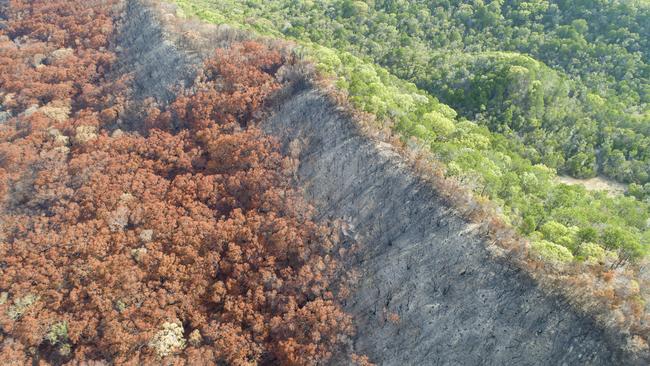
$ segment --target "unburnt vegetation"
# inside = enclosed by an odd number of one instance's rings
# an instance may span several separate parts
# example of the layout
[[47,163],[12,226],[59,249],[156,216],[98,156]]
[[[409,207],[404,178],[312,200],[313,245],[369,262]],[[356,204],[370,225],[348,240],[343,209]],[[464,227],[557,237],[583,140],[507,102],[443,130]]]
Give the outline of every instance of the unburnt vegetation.
[[[0,126],[0,358],[3,364],[230,364],[234,365],[267,364],[305,365],[322,363],[347,346],[347,339],[353,332],[351,318],[342,311],[339,300],[347,294],[347,282],[340,263],[354,246],[342,246],[335,223],[319,224],[292,184],[297,160],[280,154],[277,144],[252,125],[263,114],[268,98],[283,86],[276,75],[294,61],[259,42],[242,42],[217,51],[201,68],[192,87],[181,91],[169,106],[150,102],[132,105],[128,77],[112,74],[117,59],[110,46],[114,23],[120,12],[120,1],[11,1],[2,5],[0,35],[0,86],[3,122]],[[127,114],[136,112],[138,123],[127,124]],[[352,355],[352,359],[362,363],[367,359]]]

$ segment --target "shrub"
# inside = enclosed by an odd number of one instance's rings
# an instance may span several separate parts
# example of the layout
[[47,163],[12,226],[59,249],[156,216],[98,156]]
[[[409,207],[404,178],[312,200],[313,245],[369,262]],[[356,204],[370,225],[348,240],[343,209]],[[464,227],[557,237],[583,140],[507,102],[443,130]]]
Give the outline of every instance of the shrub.
[[557,264],[565,263],[569,263],[573,260],[573,256],[570,250],[563,246],[544,240],[532,242],[531,248],[533,253],[541,258],[546,261]]
[[549,221],[540,227],[540,231],[543,235],[545,240],[547,240],[571,249],[575,248],[576,240],[576,234],[578,229],[574,227],[570,228],[567,227],[562,224],[555,221]]
[[185,347],[186,341],[183,337],[183,329],[181,325],[177,323],[172,323],[166,322],[162,324],[161,329],[152,339],[149,343],[149,346],[154,349],[156,354],[159,358],[163,358],[175,353],[181,352]]
[[579,246],[578,253],[579,256],[588,262],[593,263],[602,263],[605,261],[606,253],[605,249],[601,246],[590,242],[586,242],[588,243],[583,243]]
[[38,301],[40,297],[38,295],[30,294],[26,295],[26,296],[16,299],[12,305],[11,305],[7,311],[7,315],[13,320],[17,320],[23,316],[28,310],[32,305]]
[[68,341],[69,340],[68,333],[68,325],[66,321],[60,321],[62,322],[57,322],[51,325],[50,329],[44,338],[52,345],[57,347],[58,351],[61,356],[65,357],[69,356],[71,350],[71,346]]

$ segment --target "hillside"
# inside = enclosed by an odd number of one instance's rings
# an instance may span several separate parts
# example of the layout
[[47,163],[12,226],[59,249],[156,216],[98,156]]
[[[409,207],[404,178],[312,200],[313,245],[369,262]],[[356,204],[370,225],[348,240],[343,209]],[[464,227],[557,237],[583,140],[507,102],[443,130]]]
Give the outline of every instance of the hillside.
[[647,2],[591,1],[436,1],[418,2],[373,1],[295,2],[287,0],[235,2],[228,1],[178,0],[183,8],[219,22],[236,22],[256,30],[308,41],[374,61],[402,79],[410,81],[454,108],[464,117],[488,126],[490,130],[516,136],[533,150],[526,152],[525,157],[576,177],[592,177],[599,173],[627,183],[649,183],[648,144],[650,70],[648,63],[650,8]]
[[[650,206],[644,195],[643,180],[630,184],[624,196],[562,183],[561,174],[590,177],[577,172],[591,161],[595,170],[608,170],[600,156],[613,148],[619,156],[646,156],[649,151],[643,131],[647,74],[643,53],[648,5],[642,2],[626,4],[605,0],[597,11],[559,1],[481,3],[347,1],[299,3],[284,1],[234,3],[179,0],[180,16],[195,15],[205,20],[271,36],[294,39],[300,46],[296,54],[313,61],[320,72],[331,77],[337,88],[344,91],[355,108],[371,114],[370,129],[390,130],[435,173],[435,181],[456,181],[455,185],[439,183],[439,192],[473,221],[482,225],[491,221],[513,228],[531,243],[529,253],[520,239],[499,235],[497,242],[509,249],[526,252],[527,262],[541,259],[551,276],[540,280],[549,288],[569,286],[569,297],[589,313],[603,313],[602,322],[636,328],[635,334],[647,339],[648,299],[648,250],[650,246]],[[591,62],[566,62],[549,45],[566,43],[562,37],[573,28],[592,33],[578,45],[561,51]],[[614,164],[616,169],[645,174],[648,170],[643,160],[623,160]],[[581,162],[572,173],[565,165],[568,151],[557,144],[573,149],[593,148],[596,154],[579,152],[571,159]],[[626,64],[630,71],[623,77],[614,70],[618,67],[590,57],[635,60]],[[583,113],[588,103],[605,98],[597,116]],[[495,16],[489,26],[476,21],[489,10]],[[621,32],[608,31],[602,21],[611,15],[609,26],[621,28]],[[607,290],[614,282],[635,290]],[[472,191],[473,198],[468,200],[464,194],[448,190]],[[547,45],[532,51],[523,49],[539,43]],[[492,39],[491,32],[500,32],[501,38]],[[610,72],[605,81],[599,72]],[[635,82],[635,91],[629,91],[630,82]],[[461,38],[448,41],[457,32]]]
[[[92,2],[13,1],[2,5],[0,81],[3,120],[0,130],[0,219],[0,358],[12,364],[270,364],[303,365],[336,364],[522,364],[648,364],[647,272],[648,204],[642,201],[555,183],[556,171],[531,161],[524,136],[493,129],[500,105],[475,122],[466,120],[464,109],[387,66],[343,43],[327,48],[315,45],[273,18],[277,14],[295,14],[274,2],[222,2],[182,1],[180,9],[165,2],[131,0]],[[476,67],[511,62],[558,76],[582,74],[563,64],[549,65],[512,51],[476,51]],[[346,18],[376,11],[358,1],[331,5]],[[319,18],[318,2],[304,2],[309,14]],[[221,25],[212,25],[189,18],[194,13]],[[389,15],[387,1],[373,4]],[[332,41],[343,39],[339,33],[322,37]],[[298,38],[298,44],[279,39],[286,36]],[[81,27],[92,18],[96,27]]]

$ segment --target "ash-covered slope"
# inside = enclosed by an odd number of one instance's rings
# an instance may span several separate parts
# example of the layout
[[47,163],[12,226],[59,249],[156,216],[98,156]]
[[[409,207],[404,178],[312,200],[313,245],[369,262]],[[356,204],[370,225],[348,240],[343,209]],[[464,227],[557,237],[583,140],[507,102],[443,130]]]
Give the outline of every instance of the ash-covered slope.
[[146,10],[139,1],[126,1],[125,8],[125,15],[122,19],[123,23],[118,33],[116,54],[118,53],[121,67],[117,72],[122,73],[133,73],[133,87],[136,97],[153,97],[162,101],[169,101],[174,94],[169,87],[193,79],[193,66],[200,60],[184,52],[180,52],[171,40],[165,38],[165,32],[160,23],[152,22],[152,13]]
[[[578,364],[601,365],[644,364],[648,361],[635,359],[621,351],[623,341],[609,335],[588,318],[575,313],[563,299],[547,295],[525,274],[504,262],[490,256],[483,241],[471,233],[470,226],[445,206],[426,182],[412,173],[399,155],[389,146],[364,137],[350,118],[315,89],[307,88],[285,97],[263,127],[282,142],[285,148],[300,146],[299,180],[307,196],[323,217],[346,218],[363,247],[359,262],[354,264],[361,280],[346,306],[356,319],[358,330],[354,345],[357,352],[367,354],[373,362],[383,365],[574,365]],[[140,0],[127,1],[125,20],[119,40],[125,62],[122,72],[134,72],[140,98],[151,96],[166,99],[168,88],[191,77],[193,67],[201,58],[194,45],[186,48],[158,22],[157,13]],[[214,28],[213,40],[237,37]],[[396,314],[399,318],[388,319],[390,314]]]

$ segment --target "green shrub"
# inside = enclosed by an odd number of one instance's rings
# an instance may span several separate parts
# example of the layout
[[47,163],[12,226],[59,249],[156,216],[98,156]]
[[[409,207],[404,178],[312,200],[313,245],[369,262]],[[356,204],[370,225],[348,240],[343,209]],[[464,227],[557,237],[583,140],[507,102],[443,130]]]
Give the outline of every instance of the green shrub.
[[21,298],[16,299],[13,305],[11,305],[7,311],[7,315],[13,320],[18,320],[32,305],[38,301],[40,297],[32,294],[29,294]]
[[57,346],[58,351],[61,356],[68,356],[70,353],[72,348],[69,342],[68,329],[68,323],[65,321],[61,321],[55,323],[51,325],[50,329],[44,338],[52,345]]
[[555,263],[568,263],[573,261],[573,255],[570,250],[565,247],[546,240],[540,240],[532,243],[531,248],[533,253],[542,259],[548,262]]
[[575,227],[570,228],[558,222],[554,221],[549,221],[541,226],[539,231],[544,235],[544,239],[555,243],[561,245],[570,249],[574,249],[576,245],[576,235],[579,229]]
[[68,340],[68,325],[66,321],[60,321],[62,322],[53,323],[45,337],[52,345],[57,344]]
[[588,262],[593,263],[601,263],[605,261],[606,255],[606,250],[600,245],[589,242],[583,243],[578,247],[578,254],[580,258]]

